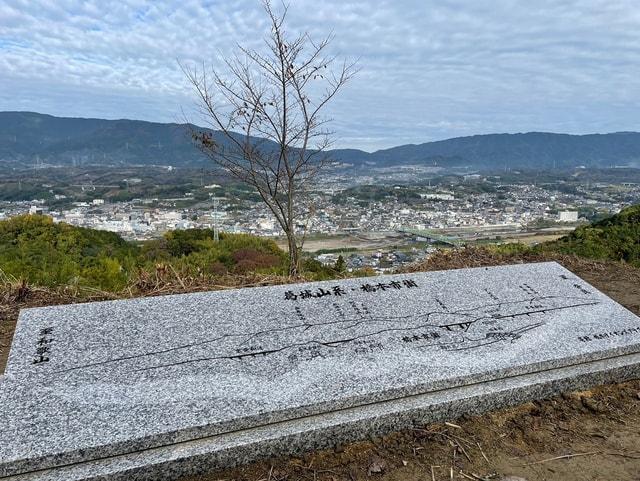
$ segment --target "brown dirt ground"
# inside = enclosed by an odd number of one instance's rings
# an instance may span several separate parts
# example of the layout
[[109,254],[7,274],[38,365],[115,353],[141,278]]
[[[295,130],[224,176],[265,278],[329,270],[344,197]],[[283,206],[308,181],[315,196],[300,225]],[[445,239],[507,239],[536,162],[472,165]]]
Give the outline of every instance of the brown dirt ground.
[[[298,458],[271,459],[242,467],[190,478],[182,481],[282,481],[286,480],[341,481],[375,480],[386,481],[487,480],[491,479],[539,481],[548,480],[584,481],[640,481],[640,379],[627,383],[601,386],[582,392],[566,393],[555,398],[532,402],[478,416],[451,420],[449,424],[432,424],[374,439],[307,454]],[[554,254],[502,256],[480,248],[468,248],[437,255],[419,265],[411,266],[407,272],[555,260],[634,312],[640,315],[640,270],[620,263],[601,262]],[[8,349],[19,309],[41,305],[68,303],[77,298],[78,294],[21,288],[13,286],[0,295],[0,369],[4,368]],[[176,291],[195,290],[224,286],[180,285],[148,291],[152,295]],[[279,283],[281,279],[268,279],[239,285]],[[83,300],[97,300],[107,298],[106,294],[94,293]]]

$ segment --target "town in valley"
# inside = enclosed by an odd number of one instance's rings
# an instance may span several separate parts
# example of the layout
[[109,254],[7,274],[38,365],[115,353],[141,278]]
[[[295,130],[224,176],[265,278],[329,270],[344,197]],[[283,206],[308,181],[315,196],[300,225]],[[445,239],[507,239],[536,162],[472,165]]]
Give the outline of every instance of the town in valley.
[[[419,165],[404,165],[399,168],[374,168],[359,172],[350,166],[336,163],[322,173],[302,204],[297,231],[305,236],[304,250],[324,264],[333,264],[341,254],[350,269],[370,268],[383,272],[426,257],[435,250],[434,245],[449,246],[517,241],[533,244],[558,237],[580,225],[618,212],[626,206],[640,202],[640,169],[626,168],[557,170],[531,172],[514,170],[483,172],[461,169],[447,170]],[[271,237],[285,246],[279,225],[255,192],[212,168],[161,166],[102,167],[98,165],[66,166],[35,164],[28,167],[5,169],[0,175],[0,219],[27,213],[49,215],[57,222],[115,232],[129,240],[155,239],[170,230],[198,228]]]

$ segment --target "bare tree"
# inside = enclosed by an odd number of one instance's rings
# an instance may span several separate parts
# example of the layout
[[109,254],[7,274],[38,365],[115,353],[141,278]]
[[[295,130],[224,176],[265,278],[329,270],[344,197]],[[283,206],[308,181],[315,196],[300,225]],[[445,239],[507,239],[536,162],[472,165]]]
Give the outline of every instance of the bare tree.
[[302,198],[317,173],[329,160],[326,151],[331,144],[331,133],[326,127],[329,120],[321,116],[323,109],[356,72],[355,63],[342,62],[335,68],[336,58],[326,53],[333,36],[324,37],[319,43],[313,41],[306,32],[291,38],[285,30],[287,8],[284,4],[281,15],[275,12],[269,1],[265,0],[263,5],[270,22],[270,33],[265,39],[266,49],[259,51],[240,46],[234,55],[224,59],[224,72],[215,68],[182,68],[197,94],[198,104],[210,127],[222,133],[222,138],[214,138],[210,132],[193,131],[198,145],[214,162],[236,178],[254,188],[273,214],[287,237],[290,260],[289,274],[294,277],[299,271],[300,233],[295,229],[302,217]]

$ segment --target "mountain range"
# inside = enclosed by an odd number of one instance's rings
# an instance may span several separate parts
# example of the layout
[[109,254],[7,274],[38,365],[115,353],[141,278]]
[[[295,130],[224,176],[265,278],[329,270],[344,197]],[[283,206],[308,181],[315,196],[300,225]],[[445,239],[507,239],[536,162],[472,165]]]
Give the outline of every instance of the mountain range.
[[[23,163],[26,167],[38,163],[60,165],[149,165],[204,166],[210,161],[194,147],[190,134],[190,125],[173,123],[158,123],[135,120],[112,120],[56,117],[32,112],[0,112],[0,162]],[[597,168],[616,166],[640,167],[640,132],[576,135],[536,132],[528,133],[478,135],[425,143],[403,145],[370,153],[355,149],[341,149],[330,151],[334,160],[350,164],[357,168],[384,167],[404,165],[416,165],[450,167],[465,167],[481,170],[491,170],[508,168],[531,169],[570,168],[581,166]],[[221,133],[213,131],[214,138],[222,139]]]

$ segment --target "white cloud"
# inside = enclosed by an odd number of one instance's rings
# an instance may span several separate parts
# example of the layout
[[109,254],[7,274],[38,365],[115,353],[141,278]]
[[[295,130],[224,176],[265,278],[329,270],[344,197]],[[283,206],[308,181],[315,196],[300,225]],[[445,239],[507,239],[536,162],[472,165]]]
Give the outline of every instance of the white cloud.
[[[640,99],[640,35],[640,13],[635,2],[594,0],[485,0],[327,1],[293,0],[290,5],[290,30],[310,32],[312,36],[336,35],[331,49],[340,56],[360,59],[361,72],[330,108],[341,146],[375,148],[477,133],[532,130],[584,132],[640,129],[637,113]],[[176,61],[213,61],[230,52],[236,42],[259,47],[267,25],[257,0],[169,0],[156,2],[137,0],[4,0],[0,5],[0,110],[34,110],[60,115],[175,121],[194,101]]]

